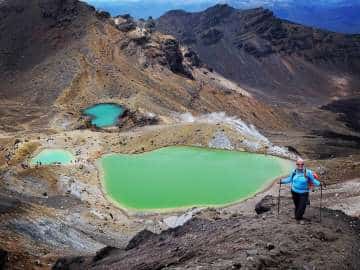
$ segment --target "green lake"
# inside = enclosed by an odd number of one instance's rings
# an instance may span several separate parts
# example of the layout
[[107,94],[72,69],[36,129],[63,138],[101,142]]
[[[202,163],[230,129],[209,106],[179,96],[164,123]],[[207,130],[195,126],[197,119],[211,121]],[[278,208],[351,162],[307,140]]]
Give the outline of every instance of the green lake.
[[70,164],[74,159],[74,156],[68,151],[60,149],[45,149],[38,154],[32,159],[30,163],[33,165],[39,164],[44,165],[49,165],[58,163],[64,165]]
[[138,210],[153,210],[170,209],[197,206],[213,206],[229,204],[251,196],[262,190],[276,178],[289,173],[293,166],[293,162],[272,156],[243,152],[220,150],[214,150],[205,148],[172,146],[141,154],[111,154],[103,156],[99,162],[103,187],[109,199],[122,207]]
[[88,108],[83,111],[84,114],[90,116],[91,118],[91,124],[98,127],[103,127],[114,126],[118,122],[118,118],[124,113],[124,111],[123,107],[117,104],[107,103],[103,103],[105,104],[97,104]]

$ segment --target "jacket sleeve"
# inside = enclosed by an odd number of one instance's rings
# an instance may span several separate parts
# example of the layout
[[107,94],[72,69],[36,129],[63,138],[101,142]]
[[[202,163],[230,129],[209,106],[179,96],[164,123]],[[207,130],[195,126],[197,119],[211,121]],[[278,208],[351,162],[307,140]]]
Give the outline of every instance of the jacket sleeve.
[[288,177],[283,179],[279,182],[281,182],[281,184],[286,184],[290,183],[292,179],[291,180],[293,172],[291,172],[291,173]]
[[315,186],[320,186],[321,182],[320,184],[320,181],[316,180],[313,175],[312,171],[307,171],[306,174],[307,172],[307,176],[312,182]]

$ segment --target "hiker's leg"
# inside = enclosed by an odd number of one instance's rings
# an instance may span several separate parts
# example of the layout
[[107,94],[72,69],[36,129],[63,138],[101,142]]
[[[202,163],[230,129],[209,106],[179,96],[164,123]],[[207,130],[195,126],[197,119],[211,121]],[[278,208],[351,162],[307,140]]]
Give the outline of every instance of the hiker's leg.
[[295,206],[294,213],[296,219],[296,213],[298,212],[299,202],[299,194],[293,191],[291,191],[292,195],[292,198]]
[[299,202],[298,209],[296,213],[296,219],[298,220],[302,219],[305,212],[306,207],[308,199],[308,193],[302,193],[304,194],[300,194],[299,198]]

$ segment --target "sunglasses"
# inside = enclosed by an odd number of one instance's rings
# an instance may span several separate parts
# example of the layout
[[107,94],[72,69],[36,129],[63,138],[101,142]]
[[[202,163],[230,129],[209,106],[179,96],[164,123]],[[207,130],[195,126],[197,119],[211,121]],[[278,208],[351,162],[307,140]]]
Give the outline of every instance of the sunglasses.
[[305,164],[303,163],[298,163],[295,165],[302,166]]

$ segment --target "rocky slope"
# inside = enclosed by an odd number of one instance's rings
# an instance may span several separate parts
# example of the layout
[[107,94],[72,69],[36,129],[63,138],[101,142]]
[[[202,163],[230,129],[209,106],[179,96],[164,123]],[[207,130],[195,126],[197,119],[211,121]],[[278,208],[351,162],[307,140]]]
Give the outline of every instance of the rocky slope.
[[[189,13],[182,11],[171,11],[160,17],[156,23],[156,27],[159,31],[173,35],[198,53],[202,61],[224,76],[237,82],[260,95],[274,97],[278,100],[293,100],[300,96],[303,101],[310,102],[314,100],[328,99],[338,96],[350,95],[359,90],[360,58],[360,36],[343,35],[307,27],[276,18],[271,11],[262,8],[242,11],[233,8],[227,5],[217,5],[202,12],[194,13]],[[340,89],[341,83],[335,79],[344,80],[344,86]]]
[[111,101],[121,103],[133,111],[151,112],[160,116],[168,116],[175,112],[181,113],[188,111],[195,113],[214,111],[224,111],[232,115],[237,115],[256,124],[267,126],[268,124],[278,126],[280,122],[273,117],[272,109],[249,96],[236,85],[227,86],[225,82],[207,75],[208,71],[200,69],[196,55],[179,46],[178,42],[172,37],[152,31],[151,26],[135,22],[131,22],[131,18],[111,18],[105,13],[98,13],[91,7],[81,2],[73,0],[56,1],[52,0],[40,1],[33,0],[25,3],[21,1],[6,1],[1,3],[1,26],[4,30],[0,42],[2,53],[0,57],[1,82],[0,87],[0,110],[3,116],[2,129],[6,131],[15,131],[40,128],[50,128],[51,119],[58,118],[66,119],[65,123],[58,124],[58,128],[66,127],[66,122],[77,121],[80,109],[97,102]]
[[251,218],[229,213],[225,216],[216,210],[203,212],[197,217],[181,227],[165,231],[158,235],[153,234],[147,231],[142,232],[132,239],[126,249],[105,248],[92,257],[72,258],[59,260],[53,269],[77,269],[81,268],[92,269],[232,269],[358,269],[360,265],[358,258],[360,245],[354,244],[353,239],[359,239],[359,221],[345,216],[340,212],[326,210],[322,215],[322,224],[319,223],[319,213],[317,208],[311,209],[307,216],[311,219],[304,225],[297,224],[291,219],[292,213],[288,208],[291,204],[288,200],[279,217],[276,216],[275,198],[267,197],[262,203],[270,207],[271,211]]

